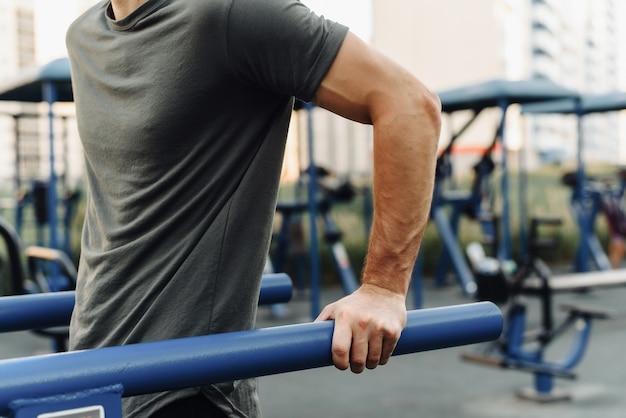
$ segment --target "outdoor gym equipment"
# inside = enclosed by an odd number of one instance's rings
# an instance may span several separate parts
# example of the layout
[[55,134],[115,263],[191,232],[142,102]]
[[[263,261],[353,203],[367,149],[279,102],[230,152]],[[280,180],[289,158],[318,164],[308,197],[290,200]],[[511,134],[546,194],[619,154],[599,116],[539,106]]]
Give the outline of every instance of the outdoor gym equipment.
[[571,210],[579,230],[579,242],[574,263],[575,271],[586,272],[591,271],[590,258],[598,270],[607,270],[613,268],[595,233],[595,223],[598,213],[607,208],[602,206],[614,199],[621,199],[624,193],[624,184],[621,178],[617,187],[607,187],[598,183],[587,177],[583,160],[584,142],[582,125],[585,115],[618,111],[626,108],[626,93],[620,92],[613,92],[604,94],[584,95],[577,100],[560,100],[526,105],[522,107],[522,113],[535,115],[546,114],[576,115],[578,128],[577,139],[577,167],[575,175],[568,178],[566,184],[572,188],[572,193],[570,203]]
[[[473,167],[473,178],[471,187],[468,191],[460,190],[450,190],[445,187],[452,175],[452,168],[451,155],[453,146],[459,135],[455,135],[437,160],[437,166],[432,208],[432,217],[437,225],[446,225],[448,221],[456,241],[460,221],[462,216],[479,222],[483,236],[487,243],[493,247],[493,252],[497,251],[497,232],[495,215],[493,211],[493,193],[491,189],[490,179],[495,168],[495,163],[492,155],[499,139],[495,136],[491,144],[485,149],[480,159]],[[435,275],[435,284],[444,285],[451,261],[460,258],[463,262],[463,255],[454,254],[455,248],[445,244],[440,254]],[[472,295],[475,290],[470,278],[471,273],[465,271],[462,264],[457,264],[458,277],[465,277],[461,282],[465,287],[466,294]],[[448,219],[443,218],[444,213],[438,207],[450,207]],[[443,228],[444,232],[441,236],[448,238],[447,229]]]
[[[619,172],[617,182],[602,181],[589,176],[585,175],[582,186],[578,184],[579,179],[576,173],[566,173],[563,177],[563,184],[571,188],[572,192],[570,205],[580,232],[578,245],[574,261],[574,271],[583,272],[590,270],[589,260],[593,261],[597,270],[608,270],[616,267],[621,260],[621,256],[613,260],[605,252],[595,232],[596,220],[599,214],[604,214],[612,241],[616,237],[626,238],[626,214],[623,207],[623,201],[626,184],[623,171]],[[610,247],[613,242],[608,242]]]
[[[324,240],[329,248],[331,256],[343,290],[346,295],[351,293],[358,288],[358,282],[347,253],[345,246],[342,241],[342,232],[337,225],[332,214],[332,207],[337,204],[350,201],[353,197],[355,192],[351,184],[346,180],[334,184],[324,180],[330,178],[331,173],[319,166],[315,172],[318,179],[318,192],[316,196],[316,211],[324,226]],[[271,255],[272,264],[274,271],[284,271],[286,260],[290,247],[304,247],[303,234],[298,220],[309,211],[309,202],[297,199],[293,201],[282,201],[277,204],[276,211],[281,214],[281,219],[278,233],[275,238],[275,247]]]
[[[67,350],[67,343],[69,318],[74,304],[74,291],[76,280],[76,268],[63,251],[43,247],[31,246],[22,251],[19,237],[10,224],[0,217],[0,235],[3,239],[8,257],[9,283],[0,282],[0,287],[7,286],[9,296],[0,297],[0,332],[23,330],[30,328],[39,335],[52,339],[52,351],[62,352]],[[292,291],[291,279],[286,274],[267,274],[262,277],[259,304],[264,305],[286,302],[290,300]],[[51,265],[58,267],[53,281],[50,276],[49,270]],[[27,259],[27,268],[23,267],[22,256]]]
[[[0,287],[5,289],[5,294],[16,295],[71,290],[75,288],[76,269],[69,257],[63,251],[44,247],[30,246],[23,250],[20,238],[16,230],[4,219],[0,216],[0,233],[7,255],[9,277]],[[23,257],[27,262],[27,268],[23,264]],[[49,274],[54,268],[54,275]]]
[[[567,303],[559,305],[567,315],[557,323],[553,309],[553,298],[556,293],[579,292],[596,288],[626,285],[626,269],[554,276],[538,256],[539,249],[555,246],[555,241],[540,236],[539,226],[560,226],[560,219],[536,218],[531,221],[528,256],[515,274],[509,275],[504,273],[496,259],[490,260],[474,248],[468,252],[477,276],[479,300],[490,300],[504,305],[504,330],[500,338],[474,352],[463,354],[462,359],[490,366],[531,372],[534,376],[534,385],[518,391],[520,397],[540,402],[546,402],[570,399],[570,394],[554,386],[554,378],[574,379],[574,369],[581,360],[587,348],[590,338],[593,319],[609,319],[613,313],[603,308]],[[573,328],[574,334],[569,351],[559,360],[548,359],[555,356],[554,352],[547,353],[550,344]],[[536,330],[529,327],[526,297],[538,298],[540,305],[540,322]]]
[[[54,291],[67,291],[75,288],[76,270],[72,262],[64,252],[55,249],[31,246],[23,250],[16,230],[0,216],[0,234],[6,250],[9,276],[8,280],[0,280],[0,288],[5,289],[7,295],[22,295]],[[56,352],[67,351],[68,330],[66,326],[61,327],[49,327],[33,328],[34,332],[40,335],[51,339],[52,350]],[[23,264],[23,256],[27,261],[27,269]],[[13,296],[3,296],[1,300]]]
[[[0,100],[7,101],[39,103],[44,102],[48,104],[49,163],[49,176],[46,183],[45,205],[41,205],[48,214],[40,219],[47,221],[49,231],[46,246],[55,249],[61,249],[62,245],[59,236],[57,210],[59,206],[58,187],[58,177],[56,171],[54,122],[56,117],[54,113],[54,104],[58,102],[73,102],[70,68],[68,59],[62,58],[53,61],[41,67],[29,69],[4,85],[0,86]],[[19,210],[17,215],[19,220]]]
[[[54,327],[66,327],[69,323],[75,300],[75,291],[63,291],[61,292],[32,294],[0,297],[0,333],[29,330],[35,330]],[[292,283],[290,277],[282,272],[273,274],[264,274],[262,277],[258,305],[265,305],[288,302],[292,295]]]
[[[49,189],[50,185],[48,181],[41,180],[41,153],[39,145],[39,131],[32,126],[38,126],[41,115],[30,113],[14,113],[9,115],[13,118],[14,130],[14,166],[13,185],[14,195],[13,199],[4,199],[4,209],[14,209],[15,228],[21,237],[29,237],[29,242],[41,246],[48,246],[49,224],[51,213],[48,209]],[[69,168],[68,151],[68,116],[55,117],[61,124],[61,134],[54,140],[60,144],[56,148],[59,155],[55,158],[57,162],[57,196],[58,206],[56,212],[58,219],[58,247],[71,256],[72,251],[71,229],[80,195],[78,191],[69,186],[68,172]],[[34,231],[34,242],[32,237]]]
[[323,183],[320,179],[329,173],[315,164],[313,112],[315,104],[296,100],[293,110],[305,112],[307,123],[307,153],[308,165],[305,172],[301,177],[306,179],[306,199],[301,199],[298,192],[298,198],[296,202],[282,202],[277,205],[277,211],[283,215],[283,221],[281,226],[275,251],[271,258],[271,268],[275,271],[280,271],[284,267],[285,257],[289,242],[289,228],[293,227],[292,221],[303,213],[308,214],[309,236],[308,254],[309,252],[311,317],[316,318],[321,311],[320,253],[318,231],[318,219],[321,218],[324,223],[326,242],[330,245],[331,253],[344,291],[347,295],[358,288],[358,282],[350,264],[345,247],[341,241],[341,233],[331,215],[331,208],[333,204],[346,199],[345,195],[341,196],[340,191],[350,189],[350,194],[354,192],[347,182],[335,188],[321,187]]
[[[333,321],[326,321],[165,341],[146,343],[0,361],[0,415],[12,414],[14,418],[32,418],[54,413],[59,417],[72,417],[77,410],[89,410],[100,417],[121,418],[121,397],[150,393],[328,366],[332,364],[331,350]],[[502,327],[502,317],[498,308],[490,302],[468,304],[408,312],[408,321],[393,355],[413,353],[492,340],[500,334]]]
[[[470,111],[472,115],[465,125],[458,131],[452,134],[452,142],[471,126],[482,112],[490,108],[500,108],[501,114],[495,138],[500,143],[502,150],[500,165],[500,184],[501,206],[498,215],[496,257],[500,260],[511,260],[512,254],[508,169],[507,164],[507,143],[505,125],[507,111],[511,105],[577,97],[577,93],[545,79],[535,79],[516,81],[495,79],[484,82],[438,92],[442,105],[443,112],[450,114],[460,111]],[[431,211],[431,217],[442,239],[445,253],[455,273],[463,292],[472,297],[476,291],[476,283],[458,242],[457,223],[448,213],[449,206],[456,207],[456,214],[464,213],[459,207],[466,207],[478,197],[471,191],[464,197],[446,198],[445,190],[437,185]],[[414,303],[416,307],[421,306],[421,278],[420,259],[414,271],[413,282]],[[526,217],[524,200],[520,198],[520,220]],[[444,171],[436,181],[440,182],[452,173]],[[525,240],[523,228],[519,239]],[[519,181],[523,181],[522,175]]]

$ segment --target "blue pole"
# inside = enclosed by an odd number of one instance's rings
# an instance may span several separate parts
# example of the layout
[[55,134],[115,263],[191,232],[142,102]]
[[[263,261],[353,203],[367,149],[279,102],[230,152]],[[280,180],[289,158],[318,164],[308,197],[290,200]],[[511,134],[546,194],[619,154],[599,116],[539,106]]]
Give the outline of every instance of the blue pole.
[[[42,329],[50,327],[68,326],[75,302],[75,292],[71,291],[58,292],[13,296],[0,297],[0,333],[37,329]],[[282,273],[263,274],[258,302],[261,306],[288,302],[292,295],[292,282],[289,275]]]
[[512,255],[511,248],[510,213],[509,190],[507,163],[507,156],[505,134],[505,124],[508,102],[504,99],[500,99],[499,106],[502,112],[501,122],[498,129],[498,134],[500,138],[502,146],[502,150],[501,167],[502,167],[501,180],[502,209],[501,220],[501,241],[499,247],[497,256],[500,261],[506,261],[510,260]]
[[[326,321],[173,340],[46,355],[0,361],[0,416],[9,412],[9,405],[13,400],[40,398],[83,391],[89,388],[98,388],[119,384],[124,387],[123,396],[131,396],[234,380],[323,367],[332,365],[331,345],[334,321]],[[493,340],[499,336],[503,324],[500,310],[490,301],[470,304],[412,311],[408,312],[408,322],[393,355],[413,353]]]
[[57,99],[57,89],[53,82],[44,82],[42,87],[44,100],[48,103],[49,138],[49,156],[50,164],[47,197],[47,212],[49,227],[49,247],[55,249],[59,249],[57,232],[57,201],[56,186],[57,182],[55,170],[54,134],[54,120],[53,105]]
[[477,290],[477,286],[475,281],[474,276],[465,259],[457,237],[447,217],[447,213],[443,207],[439,206],[431,210],[432,217],[439,231],[449,258],[454,269],[459,283],[464,293],[469,296],[475,296]]
[[589,225],[589,210],[586,206],[585,201],[588,197],[585,192],[585,170],[583,158],[584,137],[583,124],[584,111],[581,98],[575,99],[575,105],[577,121],[577,156],[576,183],[573,197],[578,198],[578,203],[577,207],[580,216],[579,225],[580,241],[577,256],[576,270],[580,272],[585,272],[590,271],[589,262],[590,249],[588,245],[589,238],[593,225]]
[[423,284],[422,277],[421,273],[423,268],[423,253],[420,248],[412,273],[411,280],[411,287],[413,298],[414,309],[421,309],[423,306]]
[[305,108],[307,116],[308,148],[309,161],[308,172],[308,204],[310,231],[309,243],[310,261],[311,308],[311,317],[316,318],[321,311],[321,294],[319,250],[317,220],[317,176],[314,153],[313,103],[305,103]]

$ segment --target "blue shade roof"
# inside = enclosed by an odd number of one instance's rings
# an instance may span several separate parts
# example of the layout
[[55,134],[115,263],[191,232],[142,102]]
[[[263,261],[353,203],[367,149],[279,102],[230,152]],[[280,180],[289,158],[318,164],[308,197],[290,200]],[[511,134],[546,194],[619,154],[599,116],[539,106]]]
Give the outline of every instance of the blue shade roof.
[[[626,109],[626,93],[617,91],[603,94],[585,95],[581,96],[581,114],[597,113],[602,112],[617,111]],[[522,113],[533,114],[572,114],[577,113],[576,108],[575,100],[569,100],[568,99],[537,103],[530,104],[522,106]]]
[[533,79],[517,81],[513,81],[502,79],[494,79],[483,82],[442,91],[438,92],[442,105],[443,111],[448,113],[463,110],[473,110],[477,111],[486,108],[499,106],[502,99],[508,104],[521,104],[541,101],[574,98],[579,96],[578,92],[561,86],[551,81],[544,79]]
[[57,88],[57,101],[69,102],[73,101],[69,60],[66,58],[60,58],[40,67],[36,67],[25,70],[14,79],[4,84],[0,85],[0,100],[7,101],[32,102],[40,102],[45,101],[42,92],[42,87],[44,83],[51,82],[55,84]]

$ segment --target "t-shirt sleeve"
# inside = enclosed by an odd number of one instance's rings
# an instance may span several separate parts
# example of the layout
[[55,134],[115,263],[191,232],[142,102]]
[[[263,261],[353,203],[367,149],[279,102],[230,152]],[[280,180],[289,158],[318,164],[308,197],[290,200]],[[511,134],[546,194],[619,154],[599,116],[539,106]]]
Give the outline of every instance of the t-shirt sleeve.
[[330,68],[347,33],[347,27],[317,15],[297,0],[233,0],[228,20],[227,37],[227,47],[230,64],[238,77],[256,87],[269,90],[281,94],[294,96],[304,101],[310,101]]

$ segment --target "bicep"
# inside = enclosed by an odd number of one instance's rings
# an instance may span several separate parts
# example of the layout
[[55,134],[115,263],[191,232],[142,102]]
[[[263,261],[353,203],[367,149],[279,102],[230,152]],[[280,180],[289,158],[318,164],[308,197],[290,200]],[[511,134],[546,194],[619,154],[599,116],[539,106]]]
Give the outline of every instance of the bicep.
[[313,100],[317,105],[339,115],[358,122],[370,124],[375,123],[377,119],[401,110],[411,108],[425,91],[425,87],[406,70],[364,42],[355,35],[349,31],[333,63],[318,89]]

